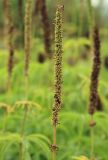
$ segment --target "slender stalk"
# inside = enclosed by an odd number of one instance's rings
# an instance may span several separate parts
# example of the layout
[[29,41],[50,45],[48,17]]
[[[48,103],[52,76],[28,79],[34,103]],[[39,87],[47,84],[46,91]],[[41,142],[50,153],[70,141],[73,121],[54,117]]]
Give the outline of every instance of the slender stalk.
[[94,15],[94,11],[92,5],[91,0],[86,1],[88,2],[88,6],[89,16],[89,23],[90,27],[93,26],[94,22],[94,17],[93,19]]
[[22,122],[21,127],[21,133],[20,133],[22,138],[22,142],[20,144],[20,160],[24,160],[24,153],[25,151],[23,143],[24,137],[24,132],[27,118],[28,113],[28,109],[27,105],[23,107],[25,108],[25,110]]
[[[24,70],[25,76],[25,98],[27,101],[28,97],[28,86],[29,70],[30,57],[31,51],[31,16],[32,8],[31,10],[32,0],[26,0],[25,16],[25,66]],[[23,143],[24,137],[24,132],[27,118],[28,110],[28,104],[25,104],[24,106],[25,112],[24,110],[24,115],[21,126],[21,133],[22,141],[20,145],[20,160],[24,160],[24,153],[25,151]]]
[[8,116],[9,114],[7,110],[5,112],[3,125],[3,133],[5,133],[7,128],[7,124]]
[[91,144],[91,151],[90,155],[91,159],[89,160],[94,160],[95,156],[94,151],[95,153],[94,143],[94,139],[95,141],[94,136],[94,126],[97,124],[94,122],[94,118],[92,114],[91,116],[90,125],[90,130]]
[[79,11],[80,15],[79,17],[80,17],[79,31],[79,36],[83,36],[83,27],[84,17],[84,13],[85,11],[84,8],[85,10],[84,6],[85,8],[84,4],[84,0],[80,0],[80,13]]
[[[53,145],[56,146],[56,145],[57,141],[56,143],[57,135],[57,129],[55,125],[53,128]],[[52,152],[52,159],[55,160],[56,160],[56,152],[54,152],[56,151]]]
[[91,0],[86,1],[88,2],[88,13],[89,27],[89,37],[91,41],[92,44],[92,36],[93,28],[95,24],[95,15],[94,10],[92,6]]

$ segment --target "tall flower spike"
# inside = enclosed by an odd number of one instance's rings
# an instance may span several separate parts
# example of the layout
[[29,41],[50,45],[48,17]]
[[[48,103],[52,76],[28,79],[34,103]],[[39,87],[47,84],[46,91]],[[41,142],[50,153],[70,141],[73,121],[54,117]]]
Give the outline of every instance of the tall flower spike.
[[13,67],[14,59],[14,53],[13,38],[13,32],[14,28],[13,23],[11,11],[11,2],[8,0],[4,0],[4,4],[5,18],[5,28],[6,42],[8,49],[9,53],[8,60],[8,85],[7,83],[8,90],[11,86],[11,79]]
[[44,45],[45,53],[45,57],[51,59],[52,57],[52,49],[51,45],[52,47],[51,40],[51,29],[48,16],[47,8],[46,4],[46,0],[36,0],[35,2],[35,6],[33,14],[33,17],[40,13],[41,14],[41,18],[43,30],[44,36]]
[[32,1],[30,0],[25,0],[28,2],[26,2],[25,17],[25,76],[29,77],[28,76],[29,72],[29,63],[30,57],[31,43],[31,5]]
[[43,26],[44,36],[44,41],[45,53],[48,58],[51,58],[52,57],[51,53],[52,55],[51,46],[51,30],[48,17],[47,9],[46,4],[46,0],[40,0],[41,15],[42,22]]
[[54,74],[55,81],[54,86],[55,90],[54,91],[54,105],[52,109],[52,113],[53,129],[53,143],[51,147],[52,151],[52,159],[55,160],[56,160],[56,152],[58,148],[56,142],[57,131],[57,127],[59,119],[58,119],[60,108],[61,110],[61,105],[62,101],[61,97],[62,93],[62,56],[63,52],[62,37],[63,21],[63,7],[62,5],[58,5],[56,13],[55,26],[55,52],[54,59],[55,65],[54,63],[55,68],[53,69],[55,69]]
[[40,8],[40,0],[35,0],[35,5],[33,13],[33,17],[37,15],[38,15]]
[[93,67],[91,75],[91,79],[90,90],[90,97],[89,112],[92,116],[93,115],[96,109],[98,98],[98,81],[100,70],[101,65],[100,52],[100,41],[98,28],[96,25],[93,29],[93,46],[94,52],[93,50],[94,55],[93,62]]
[[54,99],[53,114],[53,124],[56,125],[58,124],[58,112],[60,111],[61,107],[61,99],[62,83],[62,55],[63,51],[62,38],[62,31],[63,25],[62,27],[63,19],[63,10],[62,6],[58,6],[57,9],[56,13],[55,28],[55,53],[54,57],[55,63],[55,88]]
[[91,140],[91,147],[90,152],[91,150],[91,155],[90,159],[93,160],[95,159],[94,148],[94,127],[96,124],[94,120],[94,117],[93,116],[97,107],[99,98],[98,95],[98,82],[101,64],[100,51],[100,40],[98,27],[95,25],[93,28],[93,56],[94,54],[93,61],[93,66],[91,76],[90,92],[89,108],[89,113],[91,116],[90,124]]

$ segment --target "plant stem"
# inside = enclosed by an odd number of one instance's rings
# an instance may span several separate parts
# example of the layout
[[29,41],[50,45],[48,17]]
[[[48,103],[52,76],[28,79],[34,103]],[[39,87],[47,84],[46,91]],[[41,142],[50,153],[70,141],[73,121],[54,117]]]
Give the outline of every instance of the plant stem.
[[21,128],[21,132],[22,142],[20,144],[20,160],[24,160],[24,147],[23,143],[24,137],[24,132],[27,118],[28,110],[27,104],[24,108],[25,108],[24,116],[22,122]]
[[79,31],[79,36],[83,36],[83,32],[84,34],[83,30],[84,16],[85,12],[84,14],[85,10],[84,6],[85,8],[84,4],[84,0],[80,0],[80,14],[79,18],[80,18]]
[[90,133],[91,141],[91,147],[90,160],[94,160],[95,159],[94,146],[94,127],[96,124],[93,119],[93,115],[91,115],[90,129]]
[[[25,15],[25,33],[24,31],[25,35],[24,34],[25,38],[24,40],[25,50],[25,69],[24,67],[25,75],[25,98],[27,101],[28,97],[28,86],[29,70],[29,63],[30,59],[31,47],[31,10],[32,4],[31,6],[32,0],[26,0]],[[20,145],[20,160],[24,160],[24,154],[25,150],[23,142],[24,140],[24,132],[27,118],[28,108],[28,104],[25,104],[24,108],[25,110],[24,115],[21,126],[21,133],[22,141]]]
[[94,156],[94,129],[95,128],[91,127],[91,160],[95,159],[93,158]]
[[6,109],[6,112],[4,116],[4,120],[3,127],[3,133],[7,132],[6,131],[7,125],[8,113]]
[[27,106],[26,104],[25,109],[24,116],[22,121],[21,130],[21,135],[23,138],[24,134],[24,131],[26,122],[28,110]]
[[[56,146],[57,146],[56,141],[57,137],[56,139],[57,135],[57,129],[55,124],[53,127],[53,145]],[[52,155],[52,159],[55,160],[56,160],[56,149],[53,149]]]

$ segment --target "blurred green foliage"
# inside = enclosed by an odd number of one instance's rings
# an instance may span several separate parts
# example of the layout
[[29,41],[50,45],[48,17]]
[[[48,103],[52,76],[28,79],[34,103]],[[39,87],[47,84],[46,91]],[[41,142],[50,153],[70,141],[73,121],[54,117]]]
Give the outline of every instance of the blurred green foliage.
[[[11,92],[7,93],[6,83],[7,85],[7,65],[8,53],[3,41],[3,35],[4,15],[2,1],[0,1],[0,35],[1,33],[0,42],[0,123],[0,160],[19,160],[19,152],[20,144],[23,143],[24,149],[25,160],[50,160],[51,158],[50,146],[52,142],[52,127],[51,116],[53,101],[53,83],[54,79],[53,74],[54,66],[53,60],[48,60],[43,63],[39,63],[37,59],[40,53],[44,53],[44,49],[42,27],[40,17],[36,16],[35,22],[33,21],[32,37],[31,60],[29,72],[30,74],[29,79],[28,96],[28,100],[34,102],[42,109],[39,110],[33,106],[29,111],[25,127],[24,138],[21,135],[21,125],[24,115],[25,109],[24,111],[23,105],[16,106],[14,110],[7,117],[6,110],[3,106],[4,103],[13,107],[17,102],[25,100],[25,89],[24,66],[24,49],[22,47],[23,40],[24,6],[24,2],[23,0],[22,13],[23,17],[19,17],[18,1],[12,0],[12,12],[15,28],[15,55],[12,82],[12,88]],[[58,157],[59,160],[71,160],[82,156],[90,158],[90,133],[89,122],[88,107],[90,75],[92,63],[92,54],[90,50],[91,43],[88,37],[89,28],[88,7],[86,3],[83,11],[81,7],[80,0],[67,0],[63,0],[65,6],[64,21],[64,37],[63,72],[63,99],[62,110],[60,114],[60,123],[58,127],[57,138],[57,142],[59,146]],[[95,120],[97,124],[95,128],[95,150],[96,160],[108,160],[107,149],[108,151],[108,130],[107,132],[108,120],[107,116],[108,110],[108,78],[107,74],[108,70],[108,59],[107,28],[104,27],[107,25],[106,16],[101,7],[101,3],[95,8],[101,28],[100,33],[102,39],[101,48],[102,66],[99,85],[99,93],[102,103],[103,111],[96,113]],[[52,34],[54,27],[53,23],[55,15],[56,1],[47,0],[48,11],[50,23],[52,27]],[[83,12],[83,21],[81,21],[81,9]],[[105,64],[105,60],[107,60],[107,64]],[[54,43],[53,45],[53,51],[54,49]],[[21,49],[18,49],[19,45]]]
[[[64,40],[63,71],[63,101],[62,110],[60,114],[60,124],[58,127],[58,132],[57,141],[59,145],[58,160],[64,160],[66,159],[71,160],[75,157],[83,155],[89,158],[90,154],[90,138],[89,117],[87,111],[88,107],[89,87],[89,76],[90,76],[92,60],[90,51],[87,50],[88,57],[86,60],[82,58],[81,46],[82,48],[86,45],[91,45],[88,39],[83,38],[81,39],[68,39]],[[42,160],[51,159],[50,147],[52,139],[51,112],[52,107],[53,103],[53,61],[47,61],[42,64],[37,61],[37,52],[38,50],[39,53],[42,49],[42,45],[41,41],[37,39],[38,40],[34,40],[32,51],[31,62],[30,66],[29,87],[28,89],[29,93],[29,100],[35,102],[41,106],[41,110],[35,110],[35,108],[29,111],[29,113],[26,124],[25,131],[24,145],[25,147],[25,156],[26,160],[36,160],[34,159]],[[9,94],[7,94],[6,89],[6,81],[7,73],[6,69],[7,57],[7,51],[1,50],[0,59],[1,68],[0,71],[0,93],[0,102],[4,102],[8,104],[14,104],[18,101],[24,100],[25,96],[25,91],[23,71],[24,62],[23,51],[17,51],[15,57],[15,66],[13,72],[13,81],[12,92]],[[1,112],[1,122],[0,129],[1,127],[0,142],[1,148],[0,153],[0,157],[4,157],[2,159],[8,160],[19,159],[19,145],[22,140],[20,136],[20,130],[22,118],[24,114],[24,111],[21,106],[13,111],[7,119],[6,126],[6,133],[2,133],[2,130],[4,122],[4,118],[2,117],[6,115]],[[107,146],[108,142],[107,137],[107,128],[108,122],[107,115],[108,109],[107,104],[108,90],[107,83],[108,79],[107,74],[107,70],[104,66],[104,63],[102,63],[102,67],[100,79],[99,92],[102,102],[103,107],[103,111],[95,115],[95,119],[97,124],[95,130],[95,152],[97,159],[107,160]],[[107,43],[103,40],[102,47],[102,58],[104,61],[104,56],[106,56],[107,47]],[[38,47],[36,52],[35,51],[35,43],[38,43]],[[74,60],[74,63],[70,63],[67,58]],[[1,111],[3,110],[1,107]]]

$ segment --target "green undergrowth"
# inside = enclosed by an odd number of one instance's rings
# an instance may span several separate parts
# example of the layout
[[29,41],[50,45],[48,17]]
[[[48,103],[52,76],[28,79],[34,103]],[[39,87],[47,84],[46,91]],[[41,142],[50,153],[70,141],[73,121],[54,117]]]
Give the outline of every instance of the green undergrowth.
[[[38,52],[42,52],[42,45],[39,45],[40,41],[36,40],[33,44],[37,43],[39,46],[35,53],[34,48],[32,53],[31,62],[29,71],[30,75],[29,78],[28,97],[29,105],[27,105],[33,109],[29,110],[24,131],[24,138],[20,135],[22,118],[25,112],[23,103],[25,99],[24,70],[23,69],[24,65],[23,56],[23,51],[15,51],[15,63],[13,71],[12,86],[11,92],[7,93],[6,89],[7,75],[7,54],[6,50],[0,50],[0,103],[2,103],[0,109],[0,160],[19,160],[19,146],[23,141],[24,148],[25,160],[50,160],[51,158],[50,146],[52,141],[51,111],[53,103],[53,61],[47,61],[42,64],[37,61]],[[64,40],[64,50],[63,73],[63,99],[62,110],[60,116],[60,123],[58,127],[57,142],[59,146],[58,157],[59,160],[74,160],[74,157],[84,156],[90,158],[90,138],[89,117],[87,113],[88,106],[89,88],[89,78],[91,71],[91,53],[87,50],[88,55],[86,60],[82,58],[82,54],[84,50],[83,45],[90,45],[88,40],[82,38],[78,40]],[[108,83],[107,69],[104,65],[104,58],[107,54],[107,47],[106,42],[103,41],[102,46],[102,66],[100,78],[99,89],[99,93],[102,103],[103,111],[96,113],[95,120],[97,124],[95,128],[95,150],[96,160],[107,160],[108,158],[107,154],[108,142],[108,131],[107,133],[108,120],[107,116],[108,110],[108,88],[107,81]],[[6,108],[2,104],[11,106],[10,112],[8,116],[6,116]],[[35,105],[31,105],[32,101]],[[37,105],[39,107],[34,107]],[[11,108],[14,107],[14,110]]]

